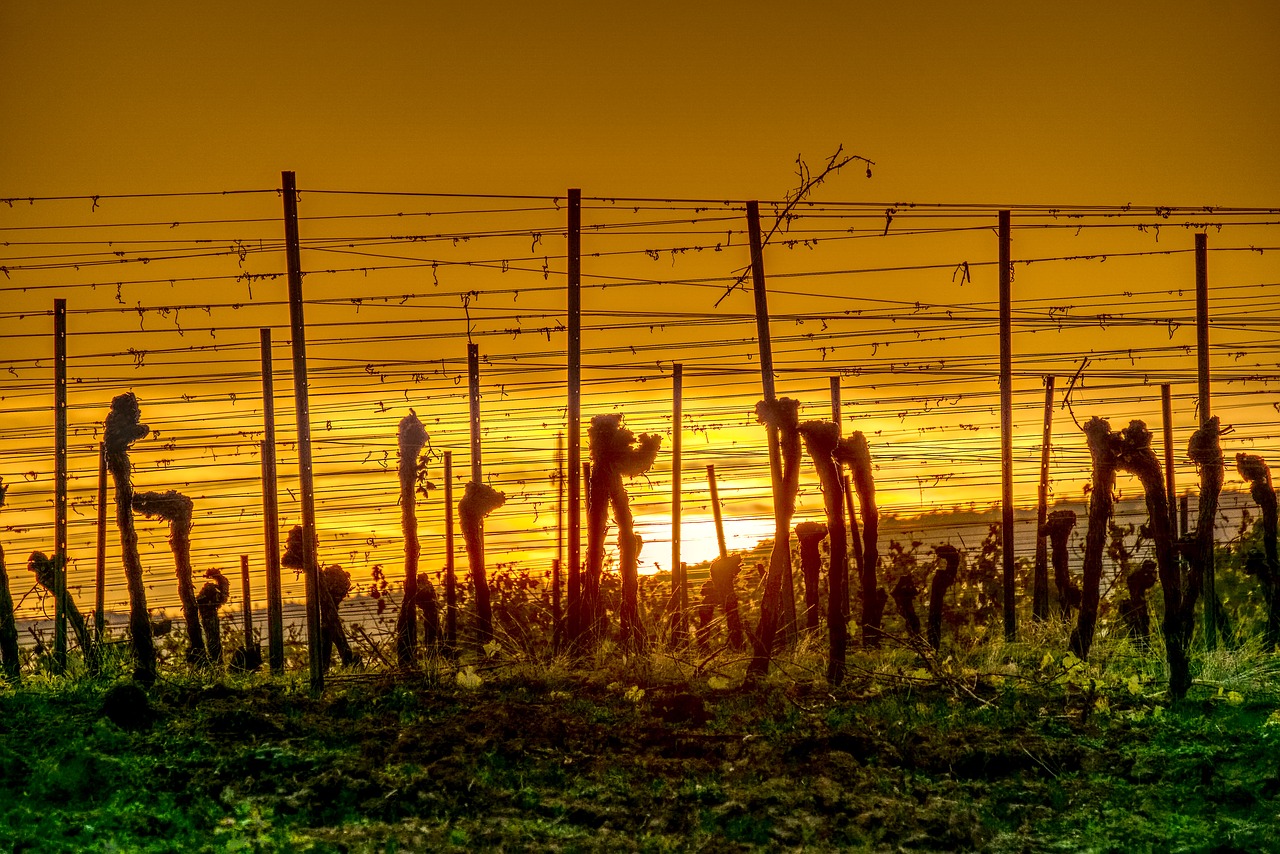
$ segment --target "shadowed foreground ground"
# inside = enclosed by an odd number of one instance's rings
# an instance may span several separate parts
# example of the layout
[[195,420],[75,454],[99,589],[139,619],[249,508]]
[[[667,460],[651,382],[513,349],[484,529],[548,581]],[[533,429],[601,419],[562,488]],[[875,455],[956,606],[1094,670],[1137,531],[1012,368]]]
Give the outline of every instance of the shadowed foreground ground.
[[489,678],[470,689],[443,675],[411,682],[339,682],[314,700],[296,686],[254,677],[160,682],[147,712],[116,695],[104,714],[104,684],[40,685],[0,694],[0,837],[5,851],[234,850],[394,851],[427,850],[743,850],[1234,851],[1280,851],[1280,728],[1270,706],[1209,698],[1154,717],[1155,703],[977,681],[971,691],[941,682],[856,683],[832,696],[821,684],[767,684],[752,694],[698,683],[664,684],[639,679],[608,682],[544,676]]

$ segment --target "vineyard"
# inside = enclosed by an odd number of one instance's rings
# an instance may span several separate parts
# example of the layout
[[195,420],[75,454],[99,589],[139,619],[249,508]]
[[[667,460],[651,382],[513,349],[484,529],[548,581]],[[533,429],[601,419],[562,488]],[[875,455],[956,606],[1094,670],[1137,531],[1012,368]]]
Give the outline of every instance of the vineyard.
[[[72,721],[101,712],[127,734],[166,726],[175,747],[199,736],[254,742],[258,764],[205,793],[224,807],[155,833],[285,849],[302,844],[289,826],[339,826],[356,815],[400,828],[390,835],[304,837],[317,847],[527,845],[586,845],[784,845],[1071,850],[1085,842],[1061,775],[1078,775],[1090,796],[1152,818],[1186,797],[1152,762],[1214,721],[1229,731],[1187,774],[1219,764],[1249,781],[1199,792],[1210,818],[1184,832],[1248,850],[1277,818],[1275,709],[1280,700],[1280,564],[1269,462],[1280,443],[1276,340],[1280,209],[816,201],[827,173],[872,167],[849,157],[774,201],[410,193],[282,187],[179,194],[2,199],[0,638],[6,671],[4,734],[28,705],[60,704]],[[154,773],[93,766],[67,783],[2,750],[0,760],[55,802]],[[528,756],[559,755],[563,742],[597,792],[569,797],[573,773],[526,783]],[[316,774],[328,749],[342,775],[291,806],[262,780]],[[387,768],[434,767],[450,792],[441,802],[423,775],[356,786],[365,760]],[[977,792],[1035,778],[1052,812]],[[1162,788],[1158,806],[1116,794],[1113,765]],[[822,781],[872,786],[888,801],[840,805]],[[225,757],[209,742],[175,775],[185,787]],[[1154,830],[1098,819],[1107,838],[1142,844]],[[666,823],[636,823],[624,795],[651,783],[638,800]],[[466,756],[433,752],[430,720],[450,743],[478,742]],[[589,749],[601,739],[624,758],[615,779]],[[486,822],[489,808],[505,822],[537,821],[513,838]],[[316,740],[327,719],[351,730],[343,745]],[[836,831],[825,814],[879,815]],[[1026,736],[1019,754],[998,745],[1001,728]],[[891,799],[913,785],[924,787],[912,808]],[[406,815],[449,817],[412,830]],[[759,731],[759,752],[734,736]],[[1095,728],[1123,729],[1119,747]],[[777,770],[745,779],[733,767]]]

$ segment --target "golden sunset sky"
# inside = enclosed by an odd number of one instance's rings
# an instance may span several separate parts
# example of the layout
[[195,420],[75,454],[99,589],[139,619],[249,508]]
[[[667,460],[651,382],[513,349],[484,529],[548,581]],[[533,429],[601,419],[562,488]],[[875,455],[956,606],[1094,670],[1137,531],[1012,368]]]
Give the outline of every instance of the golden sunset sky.
[[[868,158],[832,175],[765,251],[780,393],[801,399],[803,418],[829,418],[828,377],[841,375],[846,429],[869,433],[884,510],[903,516],[999,500],[995,211],[1013,208],[1017,503],[1034,503],[1045,373],[1065,384],[1089,356],[1073,414],[1159,423],[1159,382],[1172,382],[1179,428],[1196,417],[1192,233],[1209,231],[1216,413],[1235,428],[1224,450],[1266,453],[1277,446],[1276,294],[1280,277],[1280,72],[1280,8],[1272,3],[399,3],[1,4],[0,15],[0,236],[0,474],[11,489],[0,527],[18,598],[29,581],[14,569],[31,549],[52,550],[52,299],[69,301],[73,584],[81,607],[92,607],[96,433],[113,394],[133,389],[156,436],[134,446],[137,489],[180,489],[196,499],[196,566],[235,570],[242,552],[260,566],[258,327],[273,327],[284,528],[297,521],[292,406],[279,173],[298,173],[322,560],[346,564],[364,586],[375,563],[399,577],[394,427],[411,405],[426,421],[435,450],[453,450],[458,496],[467,476],[465,350],[468,328],[484,355],[485,478],[510,498],[490,520],[490,560],[544,573],[555,553],[553,451],[564,422],[565,191],[583,189],[584,416],[622,410],[633,430],[670,434],[671,363],[685,364],[684,559],[702,561],[714,551],[703,467],[718,468],[732,547],[747,547],[770,532],[764,440],[750,413],[761,393],[750,288],[725,292],[747,263],[743,200],[761,199],[766,230],[796,179],[798,154],[816,173],[836,148]],[[646,570],[670,566],[670,441],[651,476],[633,486]],[[1084,443],[1065,409],[1055,416],[1054,496],[1077,499],[1088,476]],[[140,520],[155,605],[175,600],[163,526]],[[443,565],[441,489],[420,503],[426,570]],[[822,513],[816,481],[806,465],[798,520]],[[111,531],[109,606],[125,600]]]

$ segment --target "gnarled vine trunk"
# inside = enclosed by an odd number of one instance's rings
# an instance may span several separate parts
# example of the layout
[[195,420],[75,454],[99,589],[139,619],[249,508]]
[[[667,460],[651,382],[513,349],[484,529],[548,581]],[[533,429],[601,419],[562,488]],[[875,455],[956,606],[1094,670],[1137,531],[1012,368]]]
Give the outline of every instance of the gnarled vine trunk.
[[421,468],[419,457],[427,441],[427,432],[413,410],[400,421],[398,428],[398,474],[400,490],[401,520],[405,558],[405,590],[396,625],[397,663],[402,667],[410,666],[414,663],[417,635],[415,603],[417,599],[418,568],[420,549],[416,511],[416,482]]
[[477,622],[476,626],[477,642],[481,647],[493,639],[493,619],[484,556],[484,518],[505,503],[505,495],[485,484],[469,481],[466,486],[458,507],[460,522],[467,554],[475,601]]
[[203,630],[208,657],[211,663],[216,665],[222,663],[222,648],[219,613],[219,609],[229,600],[229,581],[218,568],[212,568],[205,571],[206,582],[195,596],[194,601]]
[[594,416],[588,430],[589,449],[591,457],[588,554],[587,569],[583,579],[583,609],[588,622],[588,636],[597,640],[604,630],[604,609],[600,594],[607,515],[611,507],[618,530],[619,570],[622,584],[619,615],[621,644],[628,649],[641,649],[647,640],[640,618],[638,599],[638,556],[640,543],[634,531],[634,521],[623,477],[636,477],[648,471],[654,463],[661,444],[661,437],[656,434],[642,434],[637,438],[633,432],[623,426],[620,413]]
[[[1189,659],[1190,630],[1195,604],[1194,589],[1188,590],[1189,583],[1198,584],[1198,574],[1193,565],[1185,579],[1178,565],[1167,494],[1161,465],[1151,446],[1152,437],[1144,422],[1135,420],[1119,433],[1112,432],[1107,421],[1094,417],[1084,426],[1094,464],[1094,475],[1080,618],[1071,640],[1071,650],[1083,659],[1088,656],[1096,622],[1101,574],[1101,553],[1113,507],[1112,491],[1117,470],[1134,474],[1143,486],[1148,514],[1148,525],[1156,557],[1156,568],[1164,598],[1163,628],[1170,679],[1170,695],[1175,700],[1183,699],[1191,683]],[[1217,423],[1215,418],[1212,424],[1212,446],[1217,447]],[[1221,482],[1221,453],[1217,455],[1219,489]],[[1200,430],[1191,443],[1205,442]],[[1216,514],[1216,494],[1211,503]]]
[[794,594],[791,581],[791,559],[789,545],[790,525],[798,489],[800,446],[798,414],[799,403],[795,400],[783,397],[773,401],[763,400],[756,403],[755,411],[759,422],[777,431],[781,461],[781,495],[775,494],[775,538],[765,579],[758,623],[751,635],[753,653],[747,674],[748,680],[758,679],[767,673],[784,603],[783,588],[787,586],[786,601],[792,601]]
[[440,603],[434,586],[427,573],[419,573],[417,577],[416,591],[413,603],[422,613],[425,642],[429,648],[433,648],[441,642],[442,638],[440,615]]
[[138,549],[138,540],[133,518],[131,468],[128,452],[132,443],[148,434],[149,428],[140,421],[140,406],[134,394],[130,392],[114,397],[104,425],[104,448],[107,466],[115,486],[117,523],[121,537],[122,556],[130,600],[129,628],[135,663],[134,679],[149,687],[156,679],[157,660],[147,605],[143,570]]
[[805,599],[804,624],[809,631],[815,632],[819,629],[821,554],[820,549],[822,541],[828,537],[828,525],[817,522],[808,521],[797,524],[794,530],[799,546],[801,570]]
[[1083,427],[1092,461],[1092,473],[1088,525],[1082,571],[1080,615],[1070,637],[1070,650],[1081,658],[1087,658],[1095,629],[1100,598],[1100,586],[1109,522],[1113,512],[1118,449],[1118,436],[1110,431],[1109,421],[1094,417]]
[[[1195,463],[1200,475],[1200,490],[1195,530],[1179,546],[1188,565],[1188,572],[1180,586],[1181,597],[1174,625],[1182,650],[1189,649],[1194,627],[1194,612],[1205,574],[1212,571],[1214,530],[1224,478],[1224,462],[1220,444],[1220,421],[1215,415],[1207,420],[1191,436],[1188,446],[1188,457]],[[1183,678],[1177,683],[1171,666],[1171,695],[1176,699],[1182,699],[1190,685],[1190,673],[1176,674]],[[1206,607],[1215,607],[1217,602],[1206,602]],[[1166,635],[1171,630],[1165,626]]]
[[919,592],[911,573],[907,572],[898,579],[891,593],[894,602],[908,629],[909,636],[915,638],[920,636],[922,627],[915,606],[915,600]]
[[[844,495],[836,456],[840,442],[839,426],[832,422],[805,422],[799,429],[812,460],[822,489],[829,541],[828,612],[829,655],[827,677],[831,685],[839,685],[844,679],[848,641],[846,584],[848,580],[848,539],[844,508]],[[806,582],[806,597],[808,600],[808,582]],[[817,584],[814,578],[815,601]]]
[[944,603],[947,590],[956,582],[960,561],[960,553],[953,545],[945,544],[935,548],[935,555],[945,563],[936,570],[931,583],[927,630],[927,639],[930,646],[935,650],[940,648]]
[[[39,551],[31,552],[28,561],[28,569],[34,573],[39,584],[51,595],[56,595],[56,576],[63,568],[59,566],[59,560],[56,556],[51,558]],[[72,599],[68,596],[66,604],[66,618],[87,661],[93,660],[93,648],[86,620]]]
[[744,648],[744,636],[735,587],[735,580],[741,568],[741,555],[725,555],[712,560],[709,570],[709,578],[701,588],[702,600],[698,608],[697,640],[699,648],[704,654],[710,652],[711,625],[715,611],[719,607],[724,609],[729,649],[737,651]]
[[1264,552],[1262,560],[1251,560],[1246,563],[1246,570],[1257,577],[1261,586],[1267,610],[1267,622],[1264,634],[1264,647],[1267,652],[1273,651],[1280,643],[1280,559],[1277,555],[1277,498],[1267,464],[1260,456],[1238,453],[1237,458],[1237,467],[1240,474],[1250,485],[1251,495],[1260,508],[1263,527],[1263,544]]
[[1081,601],[1081,591],[1071,577],[1069,566],[1069,536],[1076,523],[1076,513],[1068,508],[1050,512],[1039,532],[1049,540],[1059,612],[1063,620],[1070,620],[1072,607]]
[[[15,685],[20,681],[20,654],[14,606],[10,589],[3,548],[0,543],[0,664],[7,679]],[[0,508],[4,506],[7,487],[0,480]]]
[[207,660],[206,646],[201,636],[201,620],[197,604],[190,555],[190,533],[192,525],[193,503],[191,499],[175,491],[170,490],[165,492],[140,492],[133,496],[133,510],[148,517],[158,517],[170,523],[170,546],[174,557],[178,592],[188,639],[188,661],[198,662]]
[[[320,654],[322,671],[327,671],[335,645],[344,665],[359,664],[359,657],[354,654],[346,637],[337,604],[348,594],[350,587],[350,575],[336,564],[320,569],[318,576],[317,595],[319,599],[320,629],[322,649]],[[303,528],[297,524],[289,532],[280,565],[300,572],[304,568],[303,539]],[[317,554],[316,565],[320,566]],[[318,553],[318,536],[316,546]]]
[[868,442],[862,431],[855,431],[849,438],[841,440],[836,458],[850,466],[854,487],[858,497],[862,523],[862,556],[860,564],[861,623],[863,645],[868,648],[878,647],[882,633],[883,614],[888,595],[878,584],[878,509],[875,496],[874,477]]
[[1126,579],[1129,597],[1121,602],[1118,609],[1137,647],[1144,651],[1148,650],[1150,638],[1150,615],[1146,600],[1146,594],[1157,582],[1157,565],[1155,561],[1145,560],[1138,569],[1130,573]]

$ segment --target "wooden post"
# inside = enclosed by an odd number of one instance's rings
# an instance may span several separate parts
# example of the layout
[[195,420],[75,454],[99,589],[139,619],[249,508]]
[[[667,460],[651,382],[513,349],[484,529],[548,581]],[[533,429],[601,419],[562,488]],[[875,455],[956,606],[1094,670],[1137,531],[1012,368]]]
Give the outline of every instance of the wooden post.
[[671,530],[673,600],[676,612],[673,628],[673,642],[680,645],[685,639],[685,618],[688,613],[687,584],[681,559],[682,485],[682,420],[683,364],[674,362],[673,367],[672,455]]
[[[832,420],[836,427],[838,436],[843,436],[841,387],[839,376],[831,376],[829,380]],[[843,463],[836,459],[836,472],[844,490],[845,503],[849,513],[849,523],[846,529],[851,537],[857,538],[858,527],[856,517],[853,513],[853,501],[849,491],[848,479],[843,474]],[[855,555],[861,556],[861,543],[857,542],[847,554],[843,582],[843,607],[846,617],[850,612],[849,558]],[[858,565],[860,570],[861,560],[859,556]]]
[[105,442],[101,442],[99,447],[97,497],[97,533],[95,564],[95,643],[99,645],[103,643],[105,631],[105,589],[107,518],[107,476]]
[[568,442],[568,576],[567,580],[568,618],[567,628],[570,641],[575,643],[585,627],[581,611],[581,511],[583,483],[580,477],[581,455],[581,267],[581,189],[569,189],[568,193],[567,236],[568,344],[567,436]]
[[[67,632],[66,625],[68,608],[67,577],[67,443],[66,348],[66,299],[54,299],[55,455],[55,526],[54,531],[55,579],[55,635],[54,668],[57,673],[65,672],[67,664]],[[89,650],[82,650],[87,657]]]
[[1045,396],[1037,511],[1036,546],[1033,585],[1033,620],[1043,622],[1048,619],[1049,610],[1048,546],[1046,536],[1042,531],[1047,519],[1050,459],[1052,440],[1052,418],[1055,377],[1048,374],[1045,378]]
[[557,512],[556,521],[557,538],[556,556],[552,566],[553,651],[559,652],[563,641],[563,620],[561,596],[561,578],[564,556],[564,523],[565,479],[563,445],[563,433],[557,433],[555,459],[556,472],[555,479],[557,486]]
[[1161,384],[1162,415],[1164,439],[1164,456],[1166,491],[1168,496],[1170,519],[1170,532],[1178,531],[1178,518],[1176,494],[1174,459],[1174,441],[1172,407],[1171,390],[1171,384]]
[[727,557],[727,547],[722,518],[722,511],[719,499],[717,481],[714,464],[709,464],[706,466],[715,529],[720,558]]
[[250,650],[257,649],[259,645],[255,640],[253,631],[252,598],[250,580],[249,558],[248,554],[242,554],[240,558],[242,590],[244,613],[244,648],[247,654]]
[[[788,514],[786,510],[779,434],[776,425],[766,425],[775,522],[775,536],[755,640],[753,657],[749,670],[749,678],[763,676],[768,668],[779,620],[778,608],[787,607],[787,632],[794,631],[796,622],[789,542],[790,535]],[[746,204],[750,245],[750,269],[752,278],[764,400],[771,402],[776,400],[772,354],[758,202],[750,201]]]
[[261,457],[265,560],[268,633],[268,658],[271,674],[283,675],[285,662],[284,643],[282,588],[281,581],[277,471],[272,342],[271,328],[260,328],[260,342],[262,370],[264,438],[260,445]]
[[[1196,312],[1199,413],[1201,426],[1212,418],[1210,382],[1208,280],[1207,271],[1207,234],[1198,232],[1194,237],[1195,258]],[[1202,583],[1202,596],[1204,601],[1203,624],[1206,649],[1211,651],[1217,648],[1217,608],[1215,571],[1212,536],[1210,531],[1210,541],[1204,560]]]
[[470,448],[471,480],[479,485],[482,481],[481,430],[478,344],[468,343],[467,348],[470,424]]
[[1189,530],[1189,495],[1185,493],[1179,497],[1179,510],[1180,514],[1179,531],[1181,537],[1187,537]]
[[1201,424],[1212,418],[1210,384],[1209,335],[1209,317],[1207,267],[1207,234],[1198,232],[1194,237],[1195,255],[1196,315],[1198,383],[1198,406]]
[[[849,524],[849,538],[854,566],[861,577],[864,561],[863,543],[855,507],[855,495],[850,476],[846,474],[842,476],[842,484]],[[848,593],[846,584],[846,606]]]
[[324,689],[320,616],[318,559],[316,531],[314,488],[314,471],[312,458],[305,334],[297,211],[297,192],[294,172],[282,172],[287,270],[289,295],[294,382],[303,541],[303,561],[306,590],[306,603],[310,681],[311,690],[317,694]]
[[1004,629],[1006,641],[1016,641],[1013,468],[1012,455],[1012,382],[1011,359],[1012,342],[1011,331],[1011,289],[1012,279],[1010,211],[1004,210],[998,214],[999,242],[1000,388],[1001,422],[1002,511],[1002,534]]
[[445,634],[446,649],[451,656],[456,649],[457,637],[457,618],[458,614],[456,588],[456,572],[454,550],[454,516],[452,451],[444,451],[444,460],[445,546],[445,585],[446,611]]

